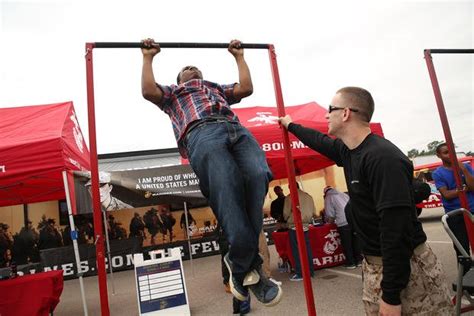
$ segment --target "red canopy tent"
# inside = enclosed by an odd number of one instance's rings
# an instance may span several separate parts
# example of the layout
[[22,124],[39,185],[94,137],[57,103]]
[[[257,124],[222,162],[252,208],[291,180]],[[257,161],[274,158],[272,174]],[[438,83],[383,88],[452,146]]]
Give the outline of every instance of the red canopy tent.
[[[6,206],[64,199],[67,195],[72,201],[68,199],[69,217],[71,230],[75,229],[70,207],[75,206],[74,194],[67,194],[66,188],[74,188],[72,170],[90,170],[89,151],[85,142],[73,107],[73,103],[69,101],[63,103],[0,109],[0,206]],[[85,314],[87,310],[82,275],[79,276],[83,305]],[[76,266],[79,266],[80,259],[76,238],[72,238],[76,260]]]
[[[268,163],[273,173],[275,179],[287,178],[284,147],[281,136],[281,131],[278,122],[278,111],[276,107],[269,107],[255,106],[257,107],[239,108],[233,108],[234,113],[238,116],[242,125],[246,126],[255,137],[261,147],[265,152]],[[290,142],[295,168],[296,175],[301,175],[333,165],[333,161],[322,155],[307,147],[293,135],[290,132]],[[295,123],[299,123],[307,127],[312,128],[324,133],[328,132],[328,124],[325,118],[327,110],[319,105],[315,102],[311,102],[306,104],[294,106],[285,106],[286,114],[290,115]],[[382,129],[380,123],[371,123],[371,128],[373,133],[383,136]]]
[[66,102],[55,104],[6,108],[0,109],[0,206],[6,206],[54,200],[65,199],[65,194],[62,171],[75,170],[86,170],[90,169],[89,158],[89,152],[78,123],[72,102]]

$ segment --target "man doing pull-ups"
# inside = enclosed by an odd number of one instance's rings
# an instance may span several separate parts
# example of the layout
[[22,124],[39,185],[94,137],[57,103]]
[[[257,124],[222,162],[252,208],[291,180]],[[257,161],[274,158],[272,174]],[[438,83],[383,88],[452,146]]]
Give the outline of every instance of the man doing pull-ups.
[[184,158],[188,158],[192,167],[200,181],[200,188],[225,232],[230,245],[230,249],[224,260],[229,270],[231,290],[236,298],[242,301],[247,300],[249,287],[258,300],[268,306],[277,304],[281,300],[282,290],[278,285],[266,278],[261,269],[262,260],[258,252],[258,239],[263,223],[262,207],[272,175],[266,161],[264,153],[255,139],[246,128],[242,126],[230,106],[253,93],[253,88],[250,72],[244,57],[244,52],[240,41],[232,40],[227,49],[235,58],[239,74],[239,82],[223,85],[204,80],[201,71],[195,66],[185,66],[177,76],[177,85],[164,86],[155,82],[152,64],[154,58],[160,51],[160,46],[152,39],[145,39],[143,43],[142,93],[144,98],[156,105],[170,117],[180,153]]

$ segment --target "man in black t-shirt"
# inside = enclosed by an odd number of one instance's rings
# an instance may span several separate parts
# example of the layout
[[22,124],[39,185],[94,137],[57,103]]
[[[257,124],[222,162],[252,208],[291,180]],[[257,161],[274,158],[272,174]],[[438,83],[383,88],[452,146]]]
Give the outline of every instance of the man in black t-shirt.
[[280,230],[286,228],[285,222],[286,224],[286,222],[283,217],[283,211],[285,199],[285,195],[282,188],[279,186],[275,186],[274,189],[275,194],[278,195],[276,199],[272,201],[270,208],[270,214],[277,222],[277,229]]
[[374,102],[370,93],[362,88],[348,87],[339,90],[333,98],[326,117],[328,121],[328,133],[336,137],[336,140],[327,135],[291,122],[291,117],[280,118],[280,123],[309,147],[332,159],[339,166],[343,167],[350,198],[352,213],[351,220],[360,239],[365,259],[363,263],[364,283],[363,300],[366,314],[371,315],[431,314],[444,315],[452,313],[452,306],[442,267],[429,246],[425,244],[426,236],[416,215],[412,184],[413,167],[409,159],[394,145],[386,139],[371,133],[369,124],[374,110]]

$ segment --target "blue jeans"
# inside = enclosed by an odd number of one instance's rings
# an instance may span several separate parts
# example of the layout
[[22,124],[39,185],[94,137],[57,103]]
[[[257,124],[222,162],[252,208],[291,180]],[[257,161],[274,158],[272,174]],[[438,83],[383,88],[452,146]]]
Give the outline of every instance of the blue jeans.
[[[296,233],[295,229],[289,229],[289,236],[291,249],[292,253],[295,263],[294,269],[296,274],[300,277],[302,277],[301,263],[299,255]],[[310,275],[313,276],[314,274],[314,269],[312,251],[309,239],[309,231],[304,231],[304,237],[308,256],[307,259],[309,265]]]
[[249,131],[237,122],[219,121],[204,122],[192,130],[186,137],[185,142],[191,166],[200,180],[200,188],[203,194],[207,199],[216,217],[223,228],[227,239],[230,245],[229,258],[233,265],[233,275],[238,279],[242,280],[247,273],[262,262],[258,254],[258,242],[263,223],[263,215],[262,210],[264,201],[272,175],[266,161],[265,154]]

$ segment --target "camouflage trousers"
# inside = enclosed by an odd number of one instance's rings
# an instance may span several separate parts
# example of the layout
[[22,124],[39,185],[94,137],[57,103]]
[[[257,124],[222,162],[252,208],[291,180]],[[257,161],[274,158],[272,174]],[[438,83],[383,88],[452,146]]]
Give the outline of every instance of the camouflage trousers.
[[[400,296],[402,304],[402,315],[454,315],[454,308],[450,299],[450,292],[448,288],[445,275],[441,264],[429,246],[424,243],[416,248],[410,262],[411,272],[407,287],[401,292]],[[382,295],[381,283],[382,279],[382,261],[381,257],[377,257],[367,256],[363,262],[362,269],[364,278],[363,283],[363,301],[366,315],[379,315],[379,301]]]

